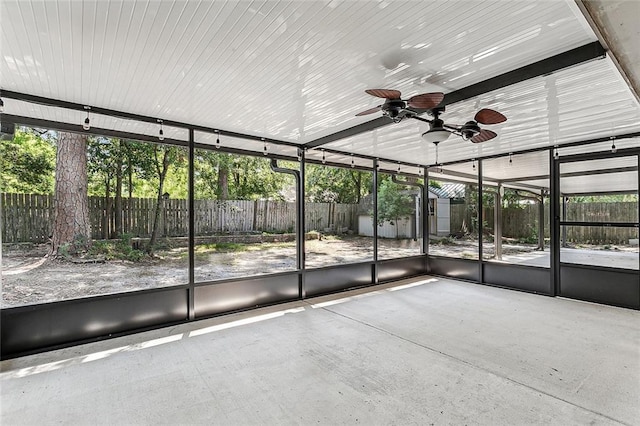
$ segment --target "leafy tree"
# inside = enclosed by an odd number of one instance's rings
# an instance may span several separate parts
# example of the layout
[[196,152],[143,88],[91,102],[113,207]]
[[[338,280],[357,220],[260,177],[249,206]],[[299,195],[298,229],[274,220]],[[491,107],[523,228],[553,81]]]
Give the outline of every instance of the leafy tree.
[[346,168],[340,168],[315,165],[308,165],[306,169],[306,196],[309,201],[316,202],[351,203],[358,204],[371,190],[373,177],[373,173]]
[[156,204],[153,219],[152,230],[150,240],[146,248],[147,253],[152,254],[157,240],[159,224],[162,210],[164,206],[165,183],[171,169],[177,169],[183,164],[186,158],[186,154],[185,149],[175,146],[145,143],[136,143],[132,150],[135,153],[137,161],[135,167],[137,174],[144,179],[156,183]]
[[598,202],[602,203],[627,202],[638,202],[638,195],[634,194],[611,194],[607,195],[602,195],[580,196],[573,196],[568,199],[572,202],[581,203],[587,203]]
[[384,221],[388,221],[392,224],[395,224],[396,232],[396,238],[398,238],[398,222],[401,218],[409,216],[414,212],[414,206],[411,197],[403,191],[401,186],[389,180],[385,180],[380,184],[378,196],[378,225],[381,225]]
[[213,151],[197,150],[196,155],[195,173],[196,177],[195,194],[196,198],[205,198],[221,200],[236,199],[254,200],[259,199],[283,199],[283,190],[293,185],[291,177],[274,172],[270,169],[269,160],[261,157],[245,156],[240,156]]
[[[115,238],[122,234],[122,206],[123,168],[126,163],[124,159],[126,152],[123,148],[123,140],[103,137],[97,137],[88,139],[88,166],[90,193],[104,196],[106,209],[103,219],[103,238]],[[112,195],[115,195],[115,228],[112,235],[106,235],[108,227],[106,226],[113,210],[112,201]]]
[[56,150],[55,144],[43,137],[35,131],[24,128],[17,129],[13,139],[0,141],[0,192],[40,194],[53,194]]

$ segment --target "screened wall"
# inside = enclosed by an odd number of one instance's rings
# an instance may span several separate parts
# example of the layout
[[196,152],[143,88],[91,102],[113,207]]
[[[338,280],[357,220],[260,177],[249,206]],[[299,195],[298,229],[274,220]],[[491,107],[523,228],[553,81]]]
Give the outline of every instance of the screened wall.
[[[209,132],[190,132],[190,140],[140,140],[19,128],[13,140],[2,142],[4,153],[35,161],[42,168],[36,177],[17,167],[3,170],[2,207],[2,297],[3,357],[262,306],[428,273],[549,295],[557,295],[633,308],[640,308],[640,276],[638,242],[638,149],[631,143],[614,152],[596,144],[597,153],[580,154],[578,148],[542,149],[423,168],[315,150],[307,152],[291,147],[228,136]],[[60,169],[70,147],[83,147],[87,232],[57,246],[59,203],[69,188]]]

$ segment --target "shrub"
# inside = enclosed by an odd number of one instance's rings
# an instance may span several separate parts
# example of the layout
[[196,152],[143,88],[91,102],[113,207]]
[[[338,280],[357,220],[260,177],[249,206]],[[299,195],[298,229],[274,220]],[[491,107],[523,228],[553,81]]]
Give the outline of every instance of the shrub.
[[145,253],[143,251],[133,248],[131,242],[132,236],[128,234],[122,234],[119,240],[111,241],[95,241],[88,254],[95,256],[104,256],[105,260],[125,260],[135,262],[139,262],[145,257]]

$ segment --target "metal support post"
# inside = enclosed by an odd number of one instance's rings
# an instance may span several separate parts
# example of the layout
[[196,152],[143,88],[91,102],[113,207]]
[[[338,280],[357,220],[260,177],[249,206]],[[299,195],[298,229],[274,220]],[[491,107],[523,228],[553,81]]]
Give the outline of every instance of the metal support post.
[[483,225],[482,221],[483,195],[482,167],[482,160],[478,160],[477,165],[477,181],[478,185],[477,192],[477,222],[478,244],[478,282],[483,283],[484,281],[482,260],[483,262]]
[[[568,197],[562,196],[562,220],[563,222],[567,221],[567,213],[568,201]],[[566,226],[562,226],[562,235],[561,246],[563,247],[567,247],[567,230]]]
[[560,190],[559,161],[554,158],[553,148],[549,150],[550,172],[550,226],[550,243],[551,279],[549,291],[550,295],[555,296],[559,293],[560,281]]
[[294,176],[296,181],[296,267],[300,275],[299,284],[299,297],[303,300],[306,296],[304,285],[305,246],[304,203],[304,151],[299,148],[300,169],[298,170],[279,167],[276,159],[272,158],[270,162],[270,167],[274,172],[279,173],[289,174]]
[[[423,190],[423,244],[422,251],[427,257],[429,253],[430,221],[431,217],[430,212],[429,189],[429,182],[428,169],[426,166],[423,170],[424,179]],[[427,266],[427,270],[429,269]]]
[[305,232],[306,228],[305,219],[305,162],[305,150],[298,148],[298,156],[300,160],[299,178],[298,178],[296,219],[297,221],[297,241],[296,245],[297,253],[297,267],[300,272],[299,285],[299,294],[302,300],[306,298],[305,277],[305,266],[306,262],[305,251]]
[[538,208],[539,206],[538,213],[538,250],[544,251],[544,224],[545,226],[544,219],[544,190],[542,190],[538,202]]
[[494,237],[495,255],[495,259],[502,260],[502,192],[504,187],[500,184],[497,191],[494,194]]
[[191,127],[189,130],[188,169],[188,210],[189,214],[188,221],[189,225],[188,234],[188,257],[189,261],[188,272],[188,281],[189,285],[188,294],[188,320],[195,320],[195,302],[194,298],[195,286],[194,267],[195,269],[195,217],[194,188],[195,150],[194,131]]
[[378,258],[378,225],[377,227],[378,219],[378,160],[374,158],[373,163],[373,189],[372,193],[373,213],[372,223],[373,229],[373,242],[374,258],[372,275],[372,280],[373,284],[378,284],[378,264],[377,266]]

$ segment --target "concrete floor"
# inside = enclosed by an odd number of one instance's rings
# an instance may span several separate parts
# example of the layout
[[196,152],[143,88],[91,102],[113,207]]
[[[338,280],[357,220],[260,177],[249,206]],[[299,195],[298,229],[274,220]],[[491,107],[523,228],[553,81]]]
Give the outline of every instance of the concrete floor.
[[[596,250],[565,248],[561,248],[560,259],[563,263],[610,267],[635,270],[638,270],[640,266],[640,257],[638,252],[628,252]],[[548,249],[545,251],[534,251],[526,253],[507,255],[503,255],[503,262],[543,267],[550,267],[550,253]]]
[[640,424],[640,312],[557,298],[551,298],[438,278],[425,277],[342,294],[272,307],[3,362],[1,366],[1,424],[218,424],[225,425],[326,424],[485,424],[489,425],[550,424]]

